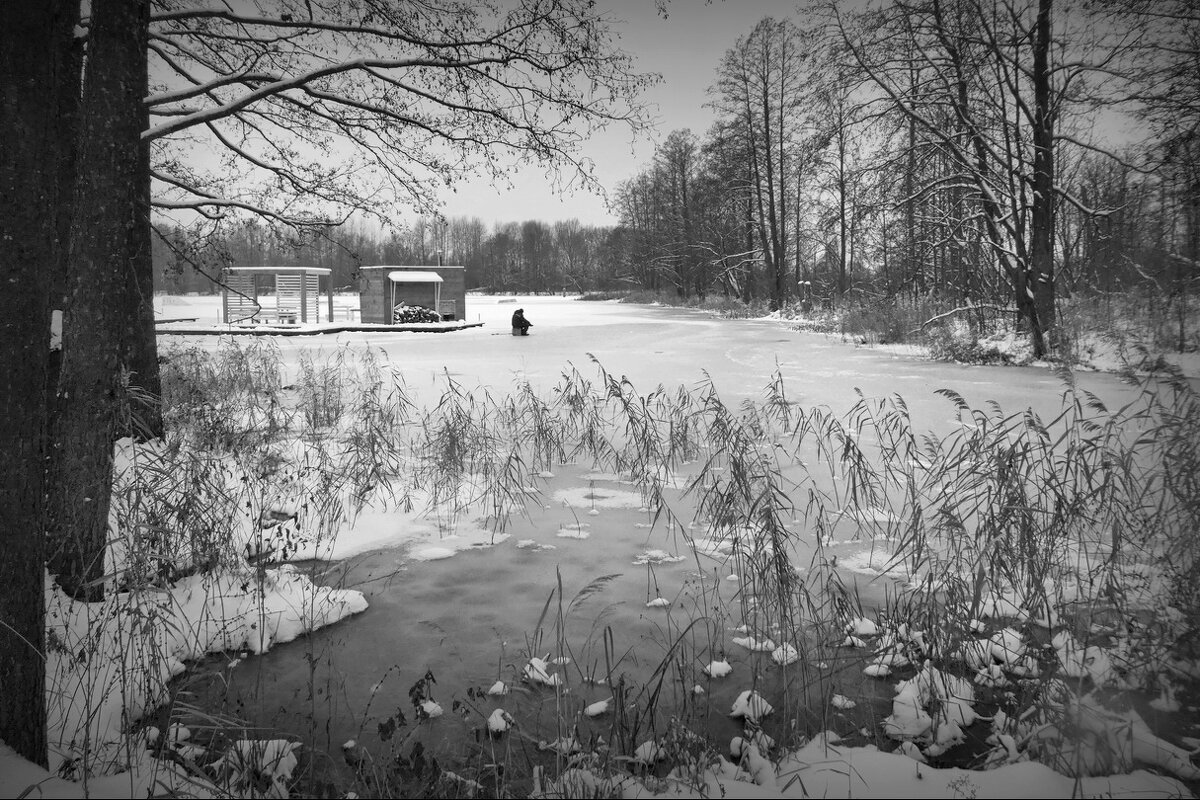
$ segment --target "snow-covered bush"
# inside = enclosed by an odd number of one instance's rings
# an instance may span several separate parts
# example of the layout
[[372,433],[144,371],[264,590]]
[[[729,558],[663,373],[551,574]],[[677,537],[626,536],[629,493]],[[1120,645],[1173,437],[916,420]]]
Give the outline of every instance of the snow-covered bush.
[[971,326],[960,320],[945,324],[937,324],[929,326],[926,333],[930,355],[933,359],[968,364],[1003,364],[1011,362],[1011,357],[1004,351],[982,340]]
[[836,330],[844,337],[852,337],[857,341],[873,344],[905,343],[923,340],[923,323],[953,308],[951,304],[925,297],[911,300],[894,297],[881,300],[858,300],[846,299],[839,305],[836,322]]

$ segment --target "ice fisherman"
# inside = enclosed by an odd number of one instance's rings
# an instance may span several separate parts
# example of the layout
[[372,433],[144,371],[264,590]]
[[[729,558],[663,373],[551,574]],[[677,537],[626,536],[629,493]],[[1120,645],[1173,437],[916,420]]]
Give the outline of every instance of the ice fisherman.
[[512,316],[512,335],[517,336],[528,336],[528,329],[533,325],[524,316],[523,309],[517,308]]

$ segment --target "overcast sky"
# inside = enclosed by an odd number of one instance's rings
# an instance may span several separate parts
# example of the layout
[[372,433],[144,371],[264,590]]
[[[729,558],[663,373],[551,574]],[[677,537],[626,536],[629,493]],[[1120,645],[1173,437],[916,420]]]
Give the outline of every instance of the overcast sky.
[[[600,6],[622,22],[614,26],[622,48],[634,56],[637,71],[661,73],[663,80],[643,95],[658,123],[655,138],[663,138],[672,130],[686,128],[701,136],[713,121],[712,111],[704,107],[707,87],[713,82],[717,63],[738,37],[747,34],[763,16],[787,17],[795,14],[796,2],[780,0],[673,0],[666,4],[667,18],[658,15],[654,0],[601,0]],[[447,216],[474,216],[489,223],[535,219],[549,221],[577,218],[585,224],[608,225],[616,222],[603,199],[582,191],[562,196],[555,194],[543,172],[535,169],[518,176],[511,191],[500,191],[483,182],[462,183],[456,192],[443,195]],[[595,162],[597,178],[609,190],[644,167],[653,155],[653,139],[632,142],[628,128],[615,127],[588,142],[583,153]]]

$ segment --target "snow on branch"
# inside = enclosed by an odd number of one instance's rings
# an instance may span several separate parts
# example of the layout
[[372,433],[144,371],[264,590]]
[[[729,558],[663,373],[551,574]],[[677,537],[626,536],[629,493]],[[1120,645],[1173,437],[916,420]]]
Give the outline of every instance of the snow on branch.
[[958,307],[937,315],[924,322],[919,328],[913,330],[912,333],[917,333],[924,330],[929,326],[941,320],[958,314],[974,312],[981,310],[988,310],[1000,313],[1020,315],[1021,311],[1014,307],[1008,307],[989,304],[974,304],[969,306]]
[[[239,97],[219,105],[197,111],[150,128],[142,133],[143,140],[152,140],[231,115],[265,98],[315,82],[322,78],[346,72],[365,70],[371,66],[390,69],[420,67],[457,68],[468,64],[425,59],[371,59],[359,58],[318,68],[289,78],[278,78]],[[218,78],[199,88],[208,90],[223,82]],[[469,63],[482,64],[483,60]]]

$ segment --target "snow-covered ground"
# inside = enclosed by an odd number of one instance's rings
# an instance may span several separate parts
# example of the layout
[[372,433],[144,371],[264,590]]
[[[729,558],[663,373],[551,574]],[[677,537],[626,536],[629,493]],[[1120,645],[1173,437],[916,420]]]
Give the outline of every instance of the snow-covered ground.
[[[1014,411],[1030,404],[1040,414],[1057,410],[1062,382],[1046,367],[969,366],[928,361],[919,349],[861,347],[839,341],[836,337],[795,331],[781,319],[722,320],[700,310],[639,306],[610,301],[578,301],[571,297],[468,295],[463,318],[484,325],[449,335],[430,336],[406,332],[347,332],[329,336],[277,338],[285,362],[296,364],[302,354],[331,353],[340,348],[373,348],[401,367],[416,401],[434,400],[447,373],[465,387],[484,386],[508,392],[518,381],[528,381],[535,390],[552,387],[564,370],[573,367],[591,379],[596,375],[593,359],[617,378],[627,377],[640,391],[649,392],[657,386],[697,386],[708,379],[727,402],[760,397],[773,371],[779,370],[798,402],[843,411],[854,403],[857,388],[870,398],[900,393],[913,408],[915,427],[944,430],[951,417],[948,404],[933,397],[936,389],[953,386],[970,402],[993,400]],[[219,296],[156,297],[166,318],[185,308],[187,315],[215,321],[219,315]],[[1081,377],[1081,385],[1105,398],[1126,397],[1116,376],[1100,374]],[[533,324],[529,337],[511,337],[509,317],[520,306]],[[220,337],[160,336],[160,343],[215,347]]]
[[1178,797],[1182,787],[1176,781],[1142,771],[1128,775],[1071,779],[1041,764],[1027,763],[986,771],[933,768],[902,755],[881,752],[873,747],[849,747],[841,745],[836,734],[824,731],[804,746],[773,763],[747,745],[740,764],[722,760],[699,773],[700,792],[694,776],[644,782],[631,777],[603,780],[583,770],[569,770],[559,779],[542,788],[546,797],[618,796],[628,798],[664,797],[747,798],[1006,798]]
[[[1045,369],[933,364],[916,353],[855,348],[821,336],[790,331],[776,320],[723,321],[695,311],[576,301],[555,297],[469,297],[465,317],[485,326],[436,337],[405,333],[352,333],[277,341],[285,363],[295,367],[302,355],[346,348],[376,348],[401,369],[416,402],[431,405],[447,375],[467,386],[507,390],[520,381],[544,391],[571,367],[594,376],[593,358],[616,378],[627,378],[642,391],[711,381],[727,402],[759,397],[776,370],[797,401],[843,411],[854,402],[856,389],[874,398],[900,393],[909,404],[916,429],[949,430],[959,424],[947,403],[932,393],[948,385],[978,404],[991,399],[1014,411],[1028,406],[1049,417],[1058,406],[1061,383]],[[100,608],[88,608],[47,590],[51,629],[63,644],[50,667],[52,730],[59,764],[83,746],[83,730],[94,759],[134,771],[89,785],[90,796],[133,796],[152,778],[197,791],[194,780],[145,755],[144,738],[128,742],[121,732],[161,698],[154,687],[205,651],[258,652],[366,608],[361,592],[323,589],[285,566],[255,577],[222,574],[191,577],[153,597],[122,605],[123,613],[149,622],[131,642],[128,625],[109,624],[123,596]],[[712,796],[950,796],[1169,796],[1187,792],[1182,784],[1144,772],[1076,782],[1029,762],[1004,765],[985,772],[933,769],[907,757],[860,747],[838,747],[824,735],[800,751],[771,762],[746,745],[742,770],[722,761],[701,774]],[[294,557],[336,560],[377,549],[404,547],[413,559],[435,559],[505,540],[487,528],[464,523],[449,536],[419,513],[371,505],[336,526],[337,535],[303,546]],[[82,785],[52,778],[0,749],[0,791],[13,796],[39,780],[41,796],[82,796]],[[219,297],[158,298],[162,316],[216,320]],[[1082,375],[1080,385],[1111,402],[1129,397],[1129,390],[1111,375]],[[510,337],[507,318],[519,304],[535,327],[528,338]],[[638,496],[614,491],[594,507],[635,507]],[[214,348],[219,338],[164,336],[160,341]],[[655,785],[673,796],[695,796],[695,782]],[[84,643],[94,652],[91,669],[80,670],[71,656]],[[587,508],[583,487],[554,500]],[[628,797],[648,790],[630,782],[619,789]],[[586,773],[569,773],[563,779],[600,780]],[[138,667],[152,663],[156,674],[141,676]],[[868,558],[860,570],[866,573],[879,567]],[[243,534],[250,545],[256,529],[248,525]],[[579,524],[573,534],[581,539],[587,525]],[[145,659],[147,648],[160,657]]]
[[[1094,330],[1081,333],[1070,344],[1070,351],[1067,355],[1074,369],[1081,371],[1120,372],[1130,363],[1140,364],[1147,360],[1172,365],[1189,378],[1200,378],[1200,351],[1183,352],[1140,345],[1141,339],[1135,324],[1122,331]],[[1035,360],[1028,337],[1009,328],[972,340],[966,324],[959,319],[944,323],[944,335],[958,339],[962,343],[972,342],[978,350],[1010,364],[1047,369],[1056,368],[1057,363]],[[900,356],[928,357],[930,352],[928,347],[916,344],[868,343],[852,336],[841,336],[842,341]],[[824,319],[817,325],[776,312],[762,318],[783,321],[803,330],[836,327],[836,320]],[[1145,352],[1140,352],[1139,347],[1145,347]]]

